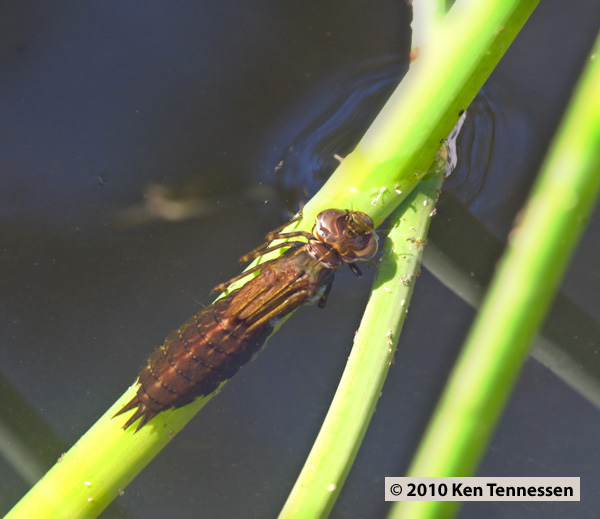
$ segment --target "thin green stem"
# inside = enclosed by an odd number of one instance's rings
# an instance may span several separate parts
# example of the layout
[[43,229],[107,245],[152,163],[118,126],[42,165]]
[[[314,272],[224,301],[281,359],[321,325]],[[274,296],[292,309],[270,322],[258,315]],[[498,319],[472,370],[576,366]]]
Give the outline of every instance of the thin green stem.
[[391,227],[368,304],[355,337],[351,354],[330,408],[317,438],[292,491],[279,517],[283,519],[302,517],[326,517],[333,506],[344,483],[366,432],[392,362],[420,267],[420,262],[432,214],[445,171],[445,161],[434,165],[434,177],[422,182],[395,212],[392,218]]

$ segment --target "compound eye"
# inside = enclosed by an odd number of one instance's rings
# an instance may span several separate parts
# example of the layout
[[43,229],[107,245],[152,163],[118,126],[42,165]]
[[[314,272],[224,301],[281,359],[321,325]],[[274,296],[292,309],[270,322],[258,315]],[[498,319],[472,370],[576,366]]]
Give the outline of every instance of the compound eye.
[[375,256],[377,252],[378,248],[378,241],[374,232],[369,238],[368,242],[364,248],[355,252],[356,258],[359,260],[368,260]]

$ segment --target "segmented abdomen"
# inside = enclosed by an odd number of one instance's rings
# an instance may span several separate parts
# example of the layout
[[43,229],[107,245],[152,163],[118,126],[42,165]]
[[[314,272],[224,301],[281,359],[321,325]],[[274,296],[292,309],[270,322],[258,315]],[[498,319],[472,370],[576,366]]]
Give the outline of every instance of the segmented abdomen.
[[141,373],[139,379],[140,386],[135,397],[116,414],[120,414],[137,407],[136,411],[124,425],[125,430],[141,416],[137,431],[158,413],[172,407],[180,407],[193,401],[196,397],[209,394],[215,390],[221,382],[230,378],[259,350],[273,329],[268,323],[247,334],[248,324],[234,316],[224,316],[238,290],[234,291],[189,319],[179,329],[172,332],[165,341],[164,345],[155,351],[148,360],[148,365]]
[[334,269],[324,267],[302,248],[293,247],[264,268],[261,273],[243,286],[204,309],[167,337],[164,345],[154,352],[139,377],[139,386],[136,396],[119,411],[116,416],[132,409],[136,410],[124,425],[125,430],[139,418],[138,430],[157,414],[171,407],[180,407],[193,401],[196,397],[209,394],[215,390],[220,383],[230,378],[260,349],[272,331],[277,321],[317,295],[330,277]]

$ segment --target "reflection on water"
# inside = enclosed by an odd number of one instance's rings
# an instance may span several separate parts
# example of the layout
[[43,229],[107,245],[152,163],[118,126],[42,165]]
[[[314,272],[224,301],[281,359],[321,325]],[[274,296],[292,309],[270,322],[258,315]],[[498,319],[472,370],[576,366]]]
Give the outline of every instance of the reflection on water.
[[[334,100],[304,128],[298,131],[296,136],[282,154],[275,169],[278,185],[288,197],[295,195],[307,198],[315,194],[338,165],[336,155],[344,156],[352,151],[406,71],[406,63],[386,63],[382,60],[371,60],[363,65],[355,75],[343,81]],[[468,109],[465,121],[457,138],[457,151],[453,174],[444,187],[453,190],[466,205],[471,204],[482,191],[492,165],[502,168],[502,159],[508,155],[503,144],[498,142],[506,132],[508,123],[503,111],[502,101],[496,89],[486,86]],[[503,153],[499,158],[500,164],[494,162],[499,151]]]
[[532,171],[524,172],[527,154],[534,147],[531,138],[531,121],[519,110],[515,108],[499,85],[490,80],[479,93],[466,112],[466,117],[457,146],[458,158],[457,165],[451,177],[446,181],[444,189],[450,191],[500,237],[506,232],[512,223],[512,219],[523,197],[517,193],[522,192],[531,178]]
[[299,198],[308,198],[314,195],[327,179],[339,163],[335,155],[343,157],[352,151],[407,70],[407,62],[400,62],[391,63],[384,58],[376,60],[370,60],[355,68],[353,75],[345,80],[340,80],[341,84],[332,104],[328,107],[307,126],[299,132],[282,154],[276,168],[278,186],[285,192],[286,197]]
[[[523,163],[531,143],[529,138],[530,122],[523,114],[514,109],[502,93],[502,88],[489,81],[467,110],[465,119],[456,140],[456,159],[452,172],[444,186],[498,233],[510,226],[519,198],[513,195],[521,190],[528,177],[522,174]],[[405,63],[384,63],[380,60],[367,62],[357,75],[346,80],[332,103],[303,128],[286,148],[275,168],[277,183],[288,203],[288,209],[294,211],[299,198],[305,199],[315,194],[338,165],[336,155],[344,156],[352,151],[406,70]]]
[[145,187],[142,201],[126,207],[115,210],[112,219],[113,226],[122,227],[133,227],[163,220],[174,222],[197,218],[206,218],[228,210],[236,204],[245,203],[254,203],[266,200],[274,195],[274,190],[271,186],[260,183],[242,188],[239,192],[230,192],[216,196],[206,192],[198,192],[188,189],[180,191],[165,185],[151,184]]
[[502,109],[486,91],[493,91],[488,86],[479,93],[466,112],[466,119],[461,131],[460,143],[457,149],[457,164],[454,170],[454,174],[447,180],[445,187],[452,190],[467,205],[471,203],[480,192],[486,179],[493,156],[496,132],[495,126],[502,121],[501,113]]

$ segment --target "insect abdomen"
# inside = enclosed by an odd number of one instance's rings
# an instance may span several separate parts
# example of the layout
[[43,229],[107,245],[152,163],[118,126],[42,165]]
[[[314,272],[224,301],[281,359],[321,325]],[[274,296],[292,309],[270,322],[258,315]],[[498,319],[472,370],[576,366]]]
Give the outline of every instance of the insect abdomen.
[[196,397],[209,394],[215,390],[220,383],[234,375],[261,347],[272,330],[271,325],[264,326],[250,334],[244,334],[248,326],[242,321],[234,317],[224,317],[225,313],[236,293],[232,293],[201,311],[168,336],[163,346],[155,351],[148,360],[148,364],[141,373],[139,379],[140,386],[135,397],[117,413],[117,415],[137,407],[136,411],[124,425],[125,430],[141,417],[137,430],[158,413],[172,407],[180,407],[193,401]]

